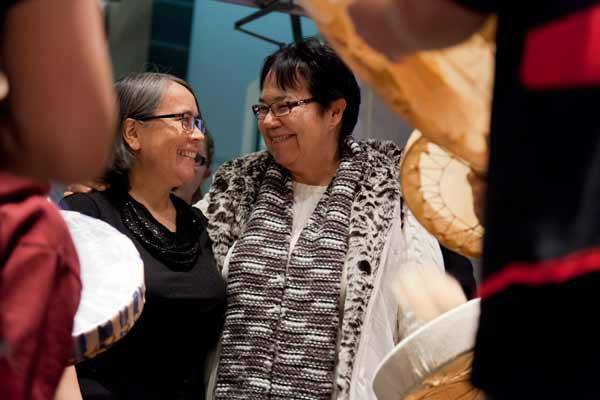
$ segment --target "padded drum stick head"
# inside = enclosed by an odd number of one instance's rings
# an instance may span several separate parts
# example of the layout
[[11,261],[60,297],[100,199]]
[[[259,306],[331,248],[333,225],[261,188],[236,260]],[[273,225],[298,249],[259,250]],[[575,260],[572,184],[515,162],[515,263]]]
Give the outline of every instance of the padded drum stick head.
[[412,263],[407,265],[403,265],[395,279],[394,292],[400,304],[416,317],[417,321],[421,323],[426,323],[438,317],[446,312],[467,302],[466,297],[459,283],[452,277],[442,272],[436,266],[419,265]]

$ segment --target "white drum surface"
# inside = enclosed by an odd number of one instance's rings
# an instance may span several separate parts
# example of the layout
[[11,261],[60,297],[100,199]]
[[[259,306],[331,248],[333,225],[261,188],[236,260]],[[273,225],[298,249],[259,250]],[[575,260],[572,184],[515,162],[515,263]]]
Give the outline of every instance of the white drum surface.
[[139,253],[130,239],[105,222],[73,211],[61,211],[70,231],[79,257],[83,290],[80,303],[75,318],[73,332],[75,362],[83,361],[105,350],[127,333],[141,314],[144,302],[144,268]]

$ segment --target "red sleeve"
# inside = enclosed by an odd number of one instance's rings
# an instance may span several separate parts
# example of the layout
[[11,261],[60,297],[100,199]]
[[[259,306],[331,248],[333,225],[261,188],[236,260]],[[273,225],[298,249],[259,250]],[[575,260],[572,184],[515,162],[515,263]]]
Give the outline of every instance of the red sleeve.
[[16,398],[51,399],[73,349],[72,332],[74,317],[79,302],[81,286],[77,256],[66,226],[55,208],[41,196],[37,197],[10,209],[10,214],[0,212],[3,219],[0,234],[0,253],[3,264],[0,273],[0,333],[5,353],[0,359],[0,393],[10,393]]

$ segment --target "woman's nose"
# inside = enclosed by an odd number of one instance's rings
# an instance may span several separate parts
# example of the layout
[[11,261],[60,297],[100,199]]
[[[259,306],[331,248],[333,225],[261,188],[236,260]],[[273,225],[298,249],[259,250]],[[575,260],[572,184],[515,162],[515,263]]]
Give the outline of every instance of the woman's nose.
[[281,122],[279,118],[275,116],[272,110],[269,110],[262,121],[263,125],[268,128],[281,125]]
[[205,136],[201,130],[196,126],[195,126],[193,130],[189,136],[191,140],[202,141],[205,139]]

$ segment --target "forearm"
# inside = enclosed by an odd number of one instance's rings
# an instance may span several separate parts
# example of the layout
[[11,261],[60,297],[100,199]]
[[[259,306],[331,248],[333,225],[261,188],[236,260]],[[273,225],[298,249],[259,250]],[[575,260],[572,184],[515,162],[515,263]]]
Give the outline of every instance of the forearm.
[[11,87],[8,102],[11,115],[11,141],[3,147],[8,149],[9,168],[17,172],[43,179],[52,179],[69,182],[94,178],[102,172],[114,135],[116,104],[112,87],[112,75],[100,12],[96,0],[37,0],[17,3],[6,15],[2,52],[2,56]]
[[54,400],[82,400],[81,392],[79,386],[75,368],[74,366],[68,366],[65,370],[59,383],[58,387],[54,396]]

